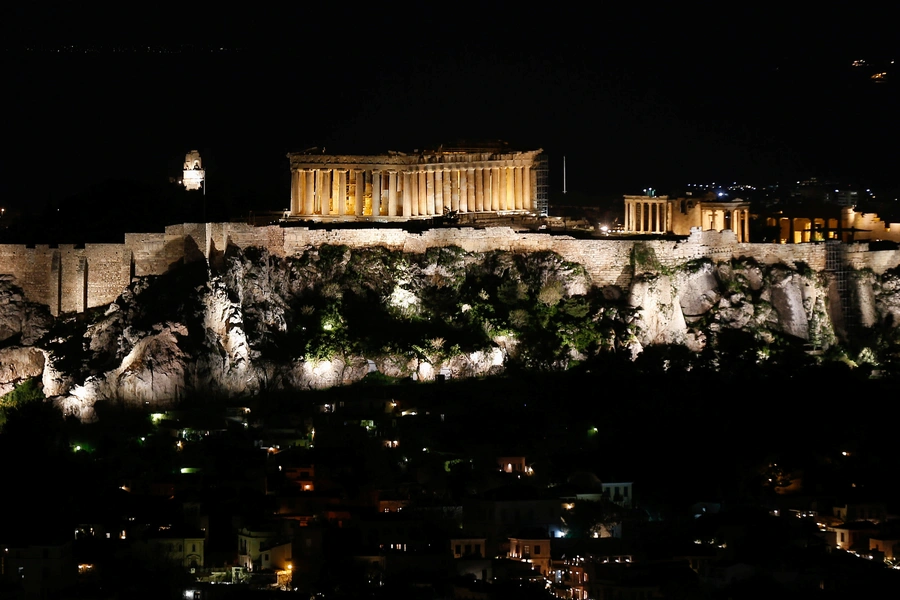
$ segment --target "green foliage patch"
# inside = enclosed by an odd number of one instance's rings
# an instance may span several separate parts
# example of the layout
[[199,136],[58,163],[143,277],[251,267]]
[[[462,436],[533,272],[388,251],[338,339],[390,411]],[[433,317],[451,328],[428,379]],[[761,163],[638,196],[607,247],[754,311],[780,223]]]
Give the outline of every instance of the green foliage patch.
[[622,308],[593,292],[585,295],[572,294],[568,289],[587,289],[584,267],[564,260],[552,252],[517,255],[505,252],[470,253],[456,247],[429,248],[424,254],[410,254],[378,247],[354,250],[341,246],[322,246],[288,260],[297,294],[293,295],[287,334],[274,338],[276,345],[295,359],[324,360],[340,356],[409,356],[437,364],[457,354],[489,350],[501,336],[519,342],[520,354],[514,358],[525,366],[551,369],[564,368],[571,357],[591,356],[604,349],[616,348],[625,328],[618,320]]
[[0,397],[0,431],[2,431],[3,425],[6,423],[8,410],[15,410],[27,404],[36,400],[43,400],[45,397],[38,378],[32,378],[21,382],[12,390],[6,394]]

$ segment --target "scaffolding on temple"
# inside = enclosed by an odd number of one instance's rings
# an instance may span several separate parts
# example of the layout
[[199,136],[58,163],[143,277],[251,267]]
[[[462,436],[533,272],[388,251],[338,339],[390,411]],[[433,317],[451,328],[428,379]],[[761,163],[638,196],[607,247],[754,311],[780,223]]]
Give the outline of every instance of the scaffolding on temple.
[[534,212],[541,216],[549,216],[549,160],[546,153],[541,153],[536,157],[534,170],[536,177],[536,182],[534,194],[535,200]]
[[840,302],[841,325],[848,340],[852,340],[857,336],[859,327],[856,312],[852,309],[853,301],[850,280],[851,274],[846,255],[847,245],[837,240],[826,240],[826,272],[831,274],[834,278]]

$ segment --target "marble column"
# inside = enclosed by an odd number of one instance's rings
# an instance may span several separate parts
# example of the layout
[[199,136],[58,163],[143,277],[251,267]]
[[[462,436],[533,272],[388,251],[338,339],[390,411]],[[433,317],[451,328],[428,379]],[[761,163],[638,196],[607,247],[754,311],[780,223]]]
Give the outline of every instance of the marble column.
[[376,217],[381,215],[381,201],[382,195],[381,191],[382,183],[382,172],[373,170],[372,173],[372,216]]
[[443,210],[445,202],[443,195],[443,169],[436,169],[434,173],[434,180],[435,178],[434,188],[435,204],[436,214],[443,214]]
[[483,202],[483,211],[491,211],[491,168],[482,168],[483,182],[483,191],[484,195]]
[[324,178],[325,172],[321,169],[316,169],[315,196],[315,201],[313,214],[321,214],[321,209],[323,201],[324,192],[323,188],[324,184]]
[[523,200],[523,183],[522,179],[523,175],[522,167],[513,167],[514,177],[514,206],[516,210],[522,210],[524,205]]
[[412,213],[412,199],[411,178],[411,174],[408,172],[403,172],[402,185],[402,213],[404,217],[409,217]]
[[442,192],[443,202],[443,208],[450,209],[452,204],[452,170],[448,169],[444,169],[443,172],[442,182],[443,188]]
[[501,188],[501,184],[500,167],[491,167],[491,211],[500,211],[500,200],[501,196],[500,192]]
[[325,169],[323,177],[323,201],[320,214],[325,215],[330,215],[333,202],[333,185],[334,173],[332,169]]
[[304,214],[305,206],[306,175],[306,171],[302,169],[298,169],[296,173],[297,179],[296,185],[297,189],[296,204],[296,213],[294,212],[295,207],[292,203],[292,214]]
[[434,176],[435,174],[433,170],[429,170],[426,174],[426,200],[427,198],[426,206],[427,214],[432,215],[436,214],[435,209],[435,198],[434,189],[435,185]]
[[418,189],[418,196],[419,208],[418,213],[420,216],[424,216],[428,214],[427,205],[427,173],[423,170],[418,173],[418,178],[419,182]]
[[337,172],[338,176],[338,183],[337,187],[338,193],[338,199],[337,206],[338,214],[342,216],[348,214],[347,207],[347,170],[342,169]]
[[459,203],[455,210],[465,211],[464,207],[468,205],[468,176],[467,171],[464,167],[459,170],[460,175],[459,178]]
[[397,171],[389,171],[388,180],[388,216],[397,216],[398,185]]
[[743,236],[742,240],[745,244],[750,242],[749,229],[749,209],[743,209]]
[[353,214],[357,216],[362,216],[364,211],[365,179],[365,174],[363,170],[354,170],[355,182],[354,209]]
[[315,195],[315,189],[316,171],[309,169],[304,170],[305,180],[305,190],[303,202],[304,202],[303,215],[311,215],[314,213]]
[[330,172],[330,182],[326,191],[327,191],[328,200],[323,211],[323,215],[337,214],[337,198],[338,194],[337,190],[337,186],[339,178],[337,170],[331,169]]
[[478,167],[475,171],[475,202],[474,211],[482,212],[484,207],[484,177],[483,173],[484,169]]
[[410,173],[410,180],[411,210],[410,214],[413,216],[419,215],[419,177],[418,172],[414,172]]
[[470,212],[474,211],[476,202],[476,171],[473,167],[467,168],[467,188],[466,201],[465,205],[461,202],[460,208],[461,212]]
[[454,169],[451,173],[451,199],[450,210],[459,210],[460,188],[460,172],[458,169]]
[[523,181],[524,191],[523,206],[525,210],[532,211],[534,210],[533,188],[532,179],[532,172],[530,166],[523,166]]
[[505,167],[500,167],[500,179],[499,183],[500,193],[500,210],[503,211],[508,210],[507,198],[508,194],[508,169]]

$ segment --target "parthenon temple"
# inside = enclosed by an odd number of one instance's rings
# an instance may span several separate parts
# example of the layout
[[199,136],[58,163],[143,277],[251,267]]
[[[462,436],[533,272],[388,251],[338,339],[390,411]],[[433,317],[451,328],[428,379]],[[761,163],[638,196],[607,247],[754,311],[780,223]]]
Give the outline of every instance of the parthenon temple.
[[515,152],[501,149],[482,151],[438,151],[409,154],[394,152],[385,155],[363,156],[333,155],[310,153],[288,153],[291,171],[291,206],[285,217],[289,219],[334,220],[400,220],[430,218],[453,210],[459,213],[492,212],[496,213],[533,211],[535,207],[536,177],[535,162],[542,150]]
[[713,201],[697,198],[677,198],[671,199],[667,196],[638,196],[626,195],[624,199],[625,205],[625,217],[624,230],[628,233],[690,235],[691,228],[697,227],[703,230],[732,230],[737,238],[738,242],[749,242],[750,203],[739,199],[732,201]]

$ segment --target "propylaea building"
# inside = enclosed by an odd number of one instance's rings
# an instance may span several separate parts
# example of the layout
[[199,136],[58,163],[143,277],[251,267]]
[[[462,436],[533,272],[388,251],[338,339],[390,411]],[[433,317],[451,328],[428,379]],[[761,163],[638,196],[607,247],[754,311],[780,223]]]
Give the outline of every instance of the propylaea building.
[[392,152],[382,155],[332,155],[310,152],[288,154],[291,171],[291,204],[286,219],[351,221],[396,220],[431,218],[449,213],[526,213],[536,210],[536,160],[541,150],[518,152],[498,147],[484,149],[444,150],[410,153]]

